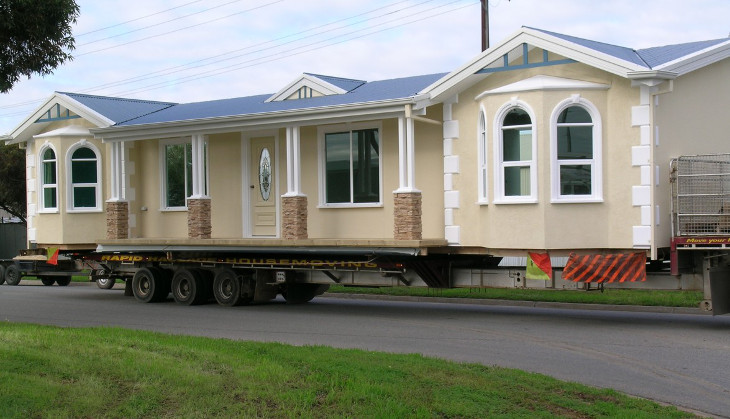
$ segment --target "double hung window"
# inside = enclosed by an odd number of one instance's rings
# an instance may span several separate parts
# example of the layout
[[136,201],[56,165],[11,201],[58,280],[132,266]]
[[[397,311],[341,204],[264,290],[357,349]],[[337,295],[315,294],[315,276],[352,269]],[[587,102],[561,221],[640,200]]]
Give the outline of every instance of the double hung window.
[[[183,209],[187,207],[186,199],[193,195],[192,184],[193,166],[192,147],[192,143],[190,139],[186,142],[177,141],[172,143],[162,144],[163,170],[163,209]],[[207,195],[207,141],[204,148],[205,155],[204,160],[205,167],[204,170],[206,180],[204,186]]]
[[532,116],[524,106],[511,106],[498,114],[496,125],[498,141],[495,142],[496,148],[495,153],[497,161],[496,168],[496,202],[501,203],[531,203],[537,201],[536,134]]
[[57,160],[55,151],[49,146],[41,151],[41,158],[40,175],[41,183],[40,206],[41,211],[54,211],[58,209],[57,178]]
[[101,211],[101,163],[99,151],[91,144],[83,140],[69,148],[66,159],[67,201],[68,211]]

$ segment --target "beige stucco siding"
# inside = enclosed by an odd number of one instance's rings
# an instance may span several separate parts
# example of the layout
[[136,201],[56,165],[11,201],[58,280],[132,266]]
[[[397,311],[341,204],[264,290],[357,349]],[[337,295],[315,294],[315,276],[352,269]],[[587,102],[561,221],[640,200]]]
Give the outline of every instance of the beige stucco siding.
[[[240,133],[228,133],[217,135],[210,135],[209,139],[210,185],[212,236],[218,238],[243,238],[243,219],[242,206],[243,201],[241,135]],[[283,161],[280,155],[279,162]]]
[[[673,83],[673,91],[658,95],[655,108],[654,121],[658,134],[658,144],[655,148],[655,163],[659,169],[658,186],[655,190],[655,201],[659,208],[659,223],[656,228],[655,239],[658,247],[669,247],[671,234],[670,185],[668,181],[670,173],[669,164],[671,159],[684,155],[730,153],[730,110],[725,106],[730,95],[730,58],[677,78]],[[658,86],[659,93],[669,91],[669,82]],[[689,102],[695,106],[686,106]]]
[[[35,213],[30,214],[29,225],[35,232],[35,242],[40,245],[73,245],[94,243],[105,236],[105,215],[103,211],[105,198],[109,185],[106,174],[107,170],[107,147],[98,140],[93,139],[92,135],[70,135],[44,136],[42,132],[38,138],[28,143],[32,153],[32,167],[28,167],[28,180],[35,185],[35,190],[29,194],[29,204],[35,208]],[[82,141],[85,141],[97,148],[100,154],[101,182],[101,201],[97,204],[103,209],[80,212],[69,212],[68,166],[68,149]],[[42,181],[39,177],[41,164],[39,152],[47,143],[52,145],[56,153],[57,181],[57,212],[46,212],[40,208],[40,195],[42,191]],[[49,124],[44,133],[71,127],[94,128],[93,125],[82,119],[70,119]]]
[[[632,186],[640,183],[640,168],[632,166],[631,147],[640,144],[639,129],[631,126],[631,107],[639,103],[638,89],[631,87],[628,81],[581,64],[571,64],[512,72],[494,73],[478,84],[460,93],[458,103],[453,106],[453,119],[459,120],[460,136],[454,143],[454,154],[459,156],[460,172],[454,178],[454,189],[460,192],[460,208],[454,212],[455,224],[460,226],[461,245],[486,247],[493,249],[577,249],[608,248],[623,249],[632,247],[632,226],[640,223],[640,210],[632,205]],[[550,141],[551,133],[550,116],[557,105],[577,93],[597,108],[601,118],[603,180],[603,202],[591,203],[551,203],[551,175]],[[495,133],[496,117],[500,109],[514,98],[527,104],[535,115],[535,133],[537,144],[537,202],[521,204],[495,204],[495,168],[497,164],[493,142],[500,137]],[[484,95],[478,101],[474,98],[486,91],[511,84],[539,74],[609,85],[608,90],[533,90]],[[478,113],[481,108],[486,112],[488,202],[480,204],[478,200]]]

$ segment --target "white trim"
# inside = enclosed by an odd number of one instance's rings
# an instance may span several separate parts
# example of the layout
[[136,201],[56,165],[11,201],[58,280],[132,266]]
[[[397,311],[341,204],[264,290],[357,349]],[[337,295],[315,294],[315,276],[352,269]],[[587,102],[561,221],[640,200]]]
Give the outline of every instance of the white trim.
[[[383,157],[384,141],[382,125],[382,121],[372,121],[374,122],[349,123],[327,126],[319,126],[317,130],[318,144],[318,179],[319,197],[318,208],[348,208],[379,207],[383,207]],[[352,183],[350,186],[350,202],[346,203],[330,203],[326,202],[326,164],[325,135],[331,133],[339,133],[350,132],[350,143],[352,143],[352,130],[376,129],[378,132],[378,137],[380,150],[378,154],[379,184],[379,202],[357,203],[353,202],[353,195],[354,191]],[[408,125],[406,120],[406,133],[408,130]],[[352,159],[350,156],[350,164],[352,164]],[[407,148],[407,139],[405,145]],[[406,161],[408,158],[406,153]]]
[[[49,142],[45,142],[40,148],[37,156],[38,160],[37,171],[36,169],[39,188],[37,192],[37,201],[38,205],[37,209],[37,213],[41,214],[46,213],[58,213],[60,208],[59,181],[59,162],[60,164],[58,153],[54,145]],[[45,206],[44,189],[44,174],[43,155],[46,149],[50,149],[54,152],[55,160],[55,176],[56,182],[54,186],[56,198],[56,206],[47,208]]]
[[478,155],[477,168],[478,190],[478,203],[481,205],[487,205],[489,201],[489,186],[488,171],[489,169],[487,147],[488,147],[488,142],[486,112],[484,108],[480,105],[477,129]]
[[[558,103],[553,110],[550,117],[550,131],[551,189],[551,203],[590,203],[603,202],[602,143],[602,120],[599,110],[593,103],[578,95],[572,96]],[[562,111],[572,106],[579,106],[588,112],[592,121],[592,147],[593,159],[558,160],[558,150],[557,119]],[[560,165],[591,165],[591,195],[561,195],[560,190]]]
[[302,74],[301,76],[267,99],[265,102],[280,101],[285,100],[298,91],[301,87],[307,87],[318,93],[325,96],[330,95],[347,93],[347,91],[337,86],[310,74]]
[[[493,126],[494,177],[495,187],[494,193],[495,197],[493,202],[496,204],[526,204],[538,202],[537,157],[538,132],[535,114],[532,108],[525,102],[514,97],[512,100],[506,103],[498,110],[494,119]],[[527,161],[511,162],[506,164],[502,161],[503,139],[502,121],[506,116],[508,112],[516,108],[522,109],[528,114],[531,119],[532,153],[531,160]],[[529,167],[530,171],[530,194],[521,196],[506,196],[504,189],[504,168],[512,166]]]
[[572,90],[606,90],[610,88],[610,85],[557,77],[544,75],[538,75],[525,79],[497,88],[485,91],[475,97],[475,100],[479,100],[484,97],[489,95],[521,92],[534,91]]
[[[66,212],[72,213],[100,212],[103,210],[102,197],[102,187],[103,183],[102,176],[102,155],[99,149],[92,143],[83,139],[70,146],[67,151],[65,159],[66,187]],[[95,191],[95,207],[74,207],[74,190],[72,160],[73,153],[80,148],[88,148],[95,154],[96,170],[96,183],[80,184],[79,187],[94,187]]]

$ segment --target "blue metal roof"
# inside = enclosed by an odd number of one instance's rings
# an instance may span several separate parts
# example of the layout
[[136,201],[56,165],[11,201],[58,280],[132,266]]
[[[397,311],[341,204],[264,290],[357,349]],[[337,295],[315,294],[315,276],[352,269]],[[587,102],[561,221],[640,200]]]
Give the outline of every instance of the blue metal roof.
[[663,46],[649,48],[636,50],[629,48],[585,39],[535,28],[530,28],[556,37],[632,63],[639,65],[648,69],[652,69],[661,65],[692,54],[726,41],[730,40],[730,38],[726,38]]
[[176,103],[110,97],[82,94],[62,92],[57,92],[71,98],[107,118],[111,120],[116,124],[123,122],[173,106]]
[[336,77],[316,74],[310,73],[304,73],[306,74],[327,82],[349,92],[362,85],[366,83],[366,81]]
[[119,122],[117,126],[126,126],[220,117],[252,115],[281,111],[303,110],[322,107],[403,99],[409,98],[445,75],[446,73],[434,74],[377,81],[364,83],[345,94],[332,95],[312,98],[266,102],[271,94],[173,105],[134,119]]

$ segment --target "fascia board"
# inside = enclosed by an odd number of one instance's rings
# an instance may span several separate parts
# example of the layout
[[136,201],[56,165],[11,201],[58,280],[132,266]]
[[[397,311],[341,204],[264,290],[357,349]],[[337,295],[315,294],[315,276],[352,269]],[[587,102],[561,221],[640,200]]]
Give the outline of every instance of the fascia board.
[[10,133],[11,140],[6,143],[13,144],[27,141],[35,135],[28,131],[33,124],[55,104],[59,104],[99,127],[112,126],[114,122],[84,105],[66,95],[59,93],[55,93],[41,105]]
[[450,73],[426,88],[420,93],[429,93],[432,100],[438,102],[438,98],[451,89],[494,61],[502,57],[510,51],[524,43],[532,45],[596,68],[624,77],[630,72],[635,71],[646,70],[646,68],[638,65],[550,35],[543,32],[527,28],[523,28],[509,37],[499,45],[486,51],[470,62],[458,69]]
[[304,86],[316,86],[316,90],[325,95],[332,94],[343,94],[347,92],[344,89],[311,75],[307,74],[303,74],[302,76],[285,87],[281,90],[270,97],[264,102],[270,102],[284,99],[288,97],[299,89]]
[[730,57],[730,40],[722,43],[688,55],[656,67],[655,70],[661,70],[676,73],[682,75]]
[[195,134],[211,134],[235,131],[253,127],[259,128],[280,127],[293,124],[302,125],[322,124],[345,119],[368,117],[394,117],[405,113],[405,105],[412,104],[413,100],[396,100],[332,106],[302,110],[291,110],[266,113],[169,122],[134,126],[117,126],[106,128],[91,129],[91,134],[105,142],[146,140],[153,138],[164,138]]

